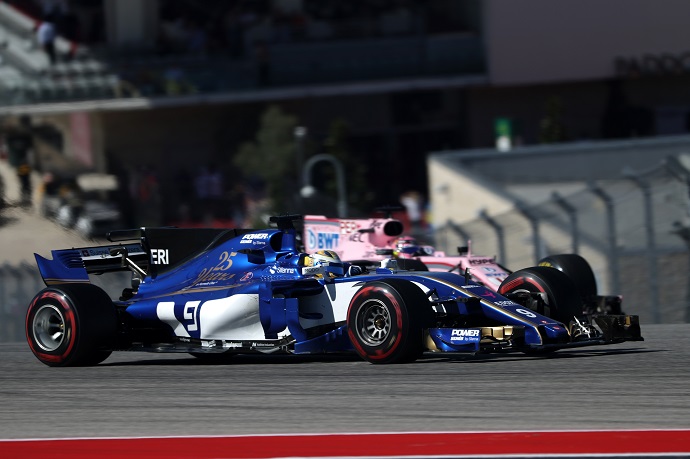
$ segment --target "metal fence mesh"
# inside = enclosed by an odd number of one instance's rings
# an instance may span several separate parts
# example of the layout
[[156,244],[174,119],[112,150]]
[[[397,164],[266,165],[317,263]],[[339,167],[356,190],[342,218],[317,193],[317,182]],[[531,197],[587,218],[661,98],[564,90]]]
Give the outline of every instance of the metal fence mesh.
[[690,239],[690,208],[688,176],[674,170],[663,163],[649,171],[625,174],[619,179],[587,184],[582,190],[565,195],[554,193],[551,198],[537,204],[521,205],[506,213],[490,216],[483,213],[475,220],[460,224],[450,221],[436,230],[436,244],[438,249],[453,253],[458,246],[470,245],[473,253],[496,256],[499,262],[513,270],[534,265],[545,256],[560,253],[580,253],[591,263],[601,294],[622,294],[626,313],[639,315],[641,320],[648,323],[690,322],[690,258],[688,254]]

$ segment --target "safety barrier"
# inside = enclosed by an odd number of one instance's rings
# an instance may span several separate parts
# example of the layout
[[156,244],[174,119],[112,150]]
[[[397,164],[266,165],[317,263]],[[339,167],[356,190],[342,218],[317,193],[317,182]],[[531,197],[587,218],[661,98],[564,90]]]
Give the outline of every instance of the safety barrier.
[[640,173],[629,170],[616,179],[589,183],[579,191],[566,195],[555,192],[544,202],[530,205],[518,203],[513,210],[494,216],[482,211],[477,219],[460,224],[450,220],[435,231],[437,248],[452,253],[460,246],[469,244],[473,253],[497,257],[500,263],[512,270],[535,265],[543,257],[558,253],[578,253],[586,258],[592,266],[601,293],[623,295],[624,312],[639,315],[643,323],[669,323],[690,322],[690,172],[670,158],[649,170]]

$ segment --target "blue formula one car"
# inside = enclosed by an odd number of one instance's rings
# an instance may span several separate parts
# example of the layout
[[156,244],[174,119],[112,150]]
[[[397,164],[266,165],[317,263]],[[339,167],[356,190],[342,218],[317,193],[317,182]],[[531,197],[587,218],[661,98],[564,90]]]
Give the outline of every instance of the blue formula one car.
[[[264,230],[153,228],[113,231],[107,235],[112,245],[54,250],[51,260],[35,255],[46,288],[34,296],[26,315],[26,334],[31,350],[40,361],[49,366],[96,365],[115,351],[182,352],[201,357],[215,358],[244,353],[285,353],[304,354],[354,352],[371,363],[411,363],[425,352],[460,352],[479,353],[502,352],[545,353],[564,348],[642,340],[638,317],[627,315],[583,315],[574,283],[561,271],[546,267],[523,269],[524,276],[510,277],[515,289],[499,294],[457,273],[397,270],[394,261],[370,271],[334,259],[318,262],[318,257],[297,251],[295,216],[272,217],[273,227]],[[118,300],[91,282],[92,275],[131,270]]]

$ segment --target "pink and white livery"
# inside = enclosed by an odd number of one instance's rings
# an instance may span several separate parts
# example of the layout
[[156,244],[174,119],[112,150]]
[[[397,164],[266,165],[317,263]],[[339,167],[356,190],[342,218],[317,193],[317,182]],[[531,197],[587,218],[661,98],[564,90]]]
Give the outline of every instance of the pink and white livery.
[[391,218],[349,219],[328,218],[324,216],[306,215],[304,219],[303,241],[306,252],[312,253],[318,250],[326,249],[335,251],[342,260],[357,264],[387,263],[394,259],[400,269],[439,271],[455,271],[461,274],[467,273],[474,282],[482,284],[496,292],[501,284],[511,273],[499,264],[494,257],[471,255],[470,246],[458,248],[459,255],[449,256],[445,252],[435,250],[433,246],[419,244],[414,237],[404,235],[404,224],[399,220]]
[[[524,268],[516,272],[507,269],[499,264],[494,257],[472,255],[469,242],[466,247],[458,247],[458,255],[450,256],[427,245],[421,245],[412,237],[403,235],[405,227],[400,220],[393,218],[349,219],[328,218],[324,216],[306,215],[304,219],[303,243],[307,252],[312,253],[318,250],[328,249],[336,252],[342,260],[364,267],[381,266],[404,270],[429,271],[454,271],[481,285],[501,294],[516,291],[532,294],[545,295],[544,290],[537,287],[532,268]],[[621,315],[622,299],[621,295],[599,295],[594,274],[588,262],[578,254],[554,254],[539,260],[538,266],[555,268],[567,275],[573,283],[582,300],[583,311],[587,313],[602,312]]]

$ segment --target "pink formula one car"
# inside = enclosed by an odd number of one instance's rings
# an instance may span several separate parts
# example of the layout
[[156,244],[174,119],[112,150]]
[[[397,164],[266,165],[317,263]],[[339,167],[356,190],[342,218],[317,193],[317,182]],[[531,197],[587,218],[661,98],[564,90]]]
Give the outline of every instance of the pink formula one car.
[[553,287],[553,280],[547,281],[552,276],[544,273],[545,267],[555,268],[565,274],[563,284],[572,282],[582,298],[584,313],[621,314],[621,296],[599,296],[594,274],[588,262],[577,254],[561,254],[545,257],[534,267],[524,268],[514,272],[499,264],[495,258],[472,254],[469,241],[467,246],[458,248],[458,255],[449,255],[428,245],[421,245],[412,237],[404,235],[404,225],[400,220],[393,218],[341,219],[307,214],[304,218],[303,243],[306,252],[328,249],[337,253],[341,259],[365,268],[395,265],[398,270],[437,271],[455,271],[471,280],[503,295],[543,295],[545,302]]

